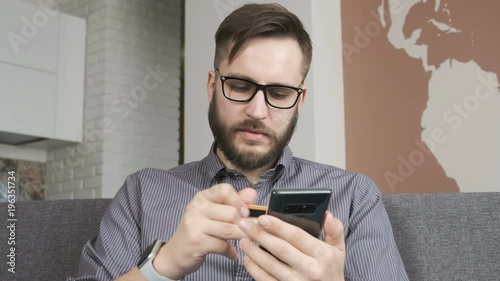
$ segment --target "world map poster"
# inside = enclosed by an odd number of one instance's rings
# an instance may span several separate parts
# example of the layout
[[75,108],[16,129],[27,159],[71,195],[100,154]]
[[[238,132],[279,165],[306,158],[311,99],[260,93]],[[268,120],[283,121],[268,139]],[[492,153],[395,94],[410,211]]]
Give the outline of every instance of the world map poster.
[[482,0],[419,1],[415,0],[341,0],[342,18],[345,104],[347,169],[364,173],[373,178],[384,193],[500,191],[500,22],[500,1]]

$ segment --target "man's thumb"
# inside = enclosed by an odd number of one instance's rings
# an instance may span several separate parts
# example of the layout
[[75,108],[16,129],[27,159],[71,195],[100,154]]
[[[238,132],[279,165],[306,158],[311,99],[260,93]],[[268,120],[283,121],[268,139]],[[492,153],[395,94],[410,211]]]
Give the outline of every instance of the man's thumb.
[[342,251],[345,251],[344,231],[344,227],[341,221],[337,219],[328,211],[326,216],[324,225],[325,235],[325,242],[337,248]]

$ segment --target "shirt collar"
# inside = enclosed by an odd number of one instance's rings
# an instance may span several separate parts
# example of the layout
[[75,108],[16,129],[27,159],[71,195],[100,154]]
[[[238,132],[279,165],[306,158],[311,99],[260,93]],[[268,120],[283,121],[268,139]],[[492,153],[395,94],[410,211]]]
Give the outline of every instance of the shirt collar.
[[[214,141],[208,154],[201,162],[202,166],[203,166],[203,170],[210,179],[213,179],[221,170],[225,170],[225,166],[215,153],[216,145]],[[293,158],[293,154],[290,148],[287,145],[284,149],[282,154],[278,160],[276,166],[270,170],[274,170],[273,178],[278,179],[283,173],[286,169],[290,167]]]
[[225,167],[218,157],[215,152],[216,146],[215,142],[213,142],[208,154],[201,162],[202,162],[204,172],[207,174],[208,178],[213,179],[219,172],[220,171],[225,169]]

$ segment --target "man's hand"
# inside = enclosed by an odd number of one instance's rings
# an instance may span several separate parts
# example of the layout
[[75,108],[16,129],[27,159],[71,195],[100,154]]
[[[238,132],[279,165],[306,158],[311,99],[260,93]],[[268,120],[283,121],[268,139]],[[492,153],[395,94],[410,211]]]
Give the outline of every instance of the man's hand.
[[328,211],[324,225],[325,241],[319,240],[296,226],[286,223],[273,216],[260,216],[257,225],[245,219],[240,221],[240,227],[247,235],[251,239],[269,251],[272,255],[263,250],[246,238],[240,239],[240,246],[245,253],[245,265],[248,271],[256,281],[265,280],[284,280],[288,281],[303,280],[329,280],[333,281],[344,280],[345,243],[344,241],[343,224]]
[[247,205],[252,204],[256,196],[255,190],[250,187],[237,193],[233,186],[226,184],[219,184],[196,194],[188,205],[174,235],[160,250],[154,261],[153,265],[160,274],[173,279],[179,279],[199,269],[208,253],[214,253],[223,255],[231,259],[237,259],[238,255],[237,250],[226,240],[240,239],[246,236],[237,225],[241,217],[248,217],[249,211]]

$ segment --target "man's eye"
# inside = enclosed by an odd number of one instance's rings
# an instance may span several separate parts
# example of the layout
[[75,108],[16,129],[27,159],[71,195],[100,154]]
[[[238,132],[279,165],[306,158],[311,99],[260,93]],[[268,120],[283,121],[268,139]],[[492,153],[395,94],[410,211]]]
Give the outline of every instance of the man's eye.
[[231,90],[241,92],[246,92],[250,90],[251,88],[252,87],[248,84],[242,83],[238,84],[232,84],[231,86]]
[[290,89],[286,88],[280,89],[282,88],[270,88],[268,93],[272,99],[280,100],[281,99],[285,99],[289,97],[290,97],[291,93]]

